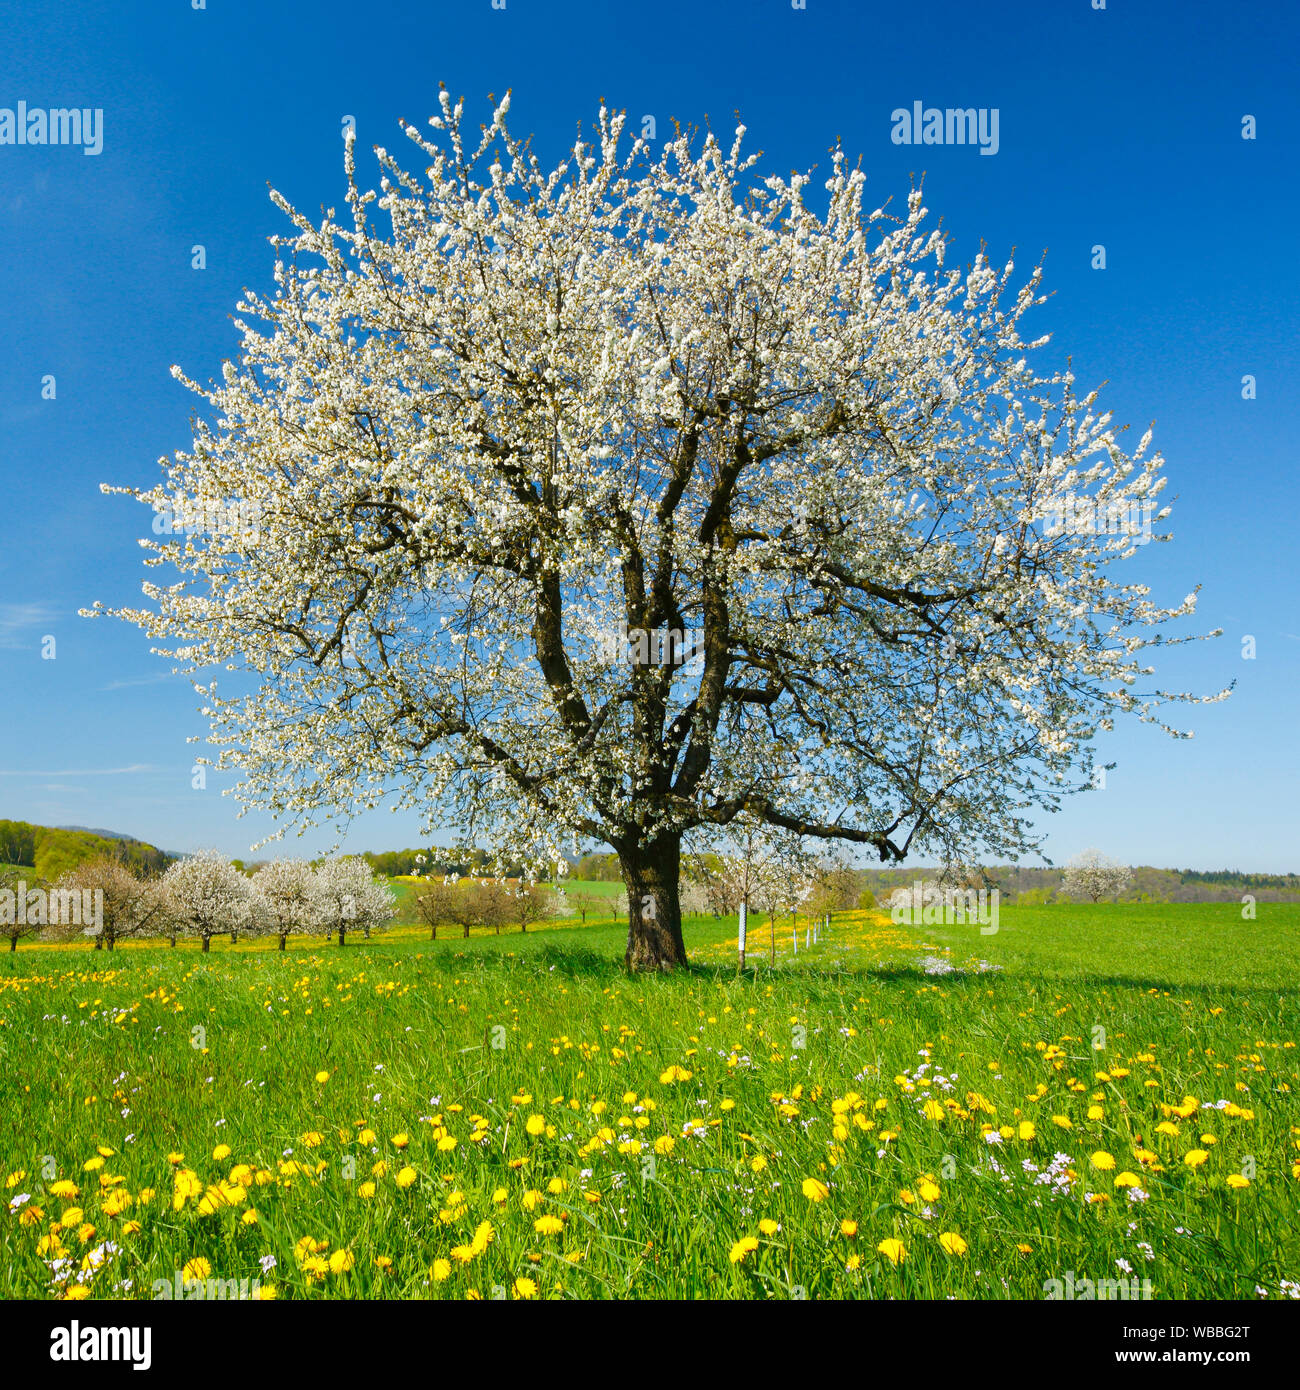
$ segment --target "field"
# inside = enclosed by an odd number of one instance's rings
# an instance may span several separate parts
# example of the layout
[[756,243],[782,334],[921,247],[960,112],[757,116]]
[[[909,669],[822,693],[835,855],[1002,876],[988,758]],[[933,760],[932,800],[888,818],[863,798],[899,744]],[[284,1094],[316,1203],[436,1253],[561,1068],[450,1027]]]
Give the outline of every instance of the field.
[[0,1164],[6,1177],[0,1295],[12,1298],[148,1297],[181,1279],[247,1280],[261,1297],[1039,1298],[1089,1281],[1146,1281],[1150,1297],[1273,1298],[1300,1296],[1300,1109],[1296,1034],[1300,907],[1263,905],[1254,923],[1228,905],[1002,908],[1001,930],[894,926],[884,914],[841,914],[815,945],[781,924],[773,966],[767,925],[752,927],[750,969],[737,975],[734,922],[694,919],[686,925],[695,968],[672,978],[628,978],[617,969],[625,932],[613,925],[427,941],[414,925],[341,949],[307,940],[281,955],[262,943],[123,946],[109,956],[79,943],[0,956]]

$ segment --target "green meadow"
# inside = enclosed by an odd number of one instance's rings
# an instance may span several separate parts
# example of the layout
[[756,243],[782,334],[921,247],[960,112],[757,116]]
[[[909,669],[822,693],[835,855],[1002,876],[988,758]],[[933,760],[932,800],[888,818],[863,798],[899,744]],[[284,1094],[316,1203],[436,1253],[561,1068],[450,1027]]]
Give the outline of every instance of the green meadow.
[[616,923],[429,938],[414,922],[348,945],[217,941],[206,958],[194,945],[30,946],[0,957],[0,1163],[5,1177],[0,1296],[24,1298],[149,1298],[188,1280],[241,1280],[261,1298],[1022,1298],[1093,1286],[1109,1297],[1275,1299],[1300,1295],[1300,1120],[1296,1012],[1300,973],[1300,906],[1262,904],[1250,923],[1232,905],[1003,907],[996,934],[965,926],[898,926],[883,913],[843,913],[812,943],[809,923],[751,921],[747,969],[737,970],[735,920],[689,919],[690,970],[661,978],[628,977],[619,968],[626,930]]

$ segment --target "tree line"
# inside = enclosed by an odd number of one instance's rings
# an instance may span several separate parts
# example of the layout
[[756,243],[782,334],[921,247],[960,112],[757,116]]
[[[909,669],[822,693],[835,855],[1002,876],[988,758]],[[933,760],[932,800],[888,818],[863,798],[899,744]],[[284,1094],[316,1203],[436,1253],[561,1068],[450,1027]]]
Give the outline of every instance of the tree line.
[[[350,933],[360,932],[365,938],[391,923],[397,902],[389,885],[376,878],[365,860],[355,857],[331,857],[315,864],[293,859],[271,860],[249,875],[212,850],[171,862],[162,874],[143,873],[121,858],[106,854],[80,863],[51,882],[36,876],[28,882],[20,867],[0,869],[0,939],[8,939],[11,952],[23,936],[85,934],[98,950],[113,950],[120,939],[143,937],[166,938],[174,948],[180,936],[198,940],[206,953],[214,936],[274,936],[281,951],[292,934],[321,936],[344,946]],[[74,895],[78,904],[94,902],[95,921],[88,923],[82,910],[74,923],[50,923],[44,904],[54,895]],[[15,894],[24,894],[23,911],[13,911]]]

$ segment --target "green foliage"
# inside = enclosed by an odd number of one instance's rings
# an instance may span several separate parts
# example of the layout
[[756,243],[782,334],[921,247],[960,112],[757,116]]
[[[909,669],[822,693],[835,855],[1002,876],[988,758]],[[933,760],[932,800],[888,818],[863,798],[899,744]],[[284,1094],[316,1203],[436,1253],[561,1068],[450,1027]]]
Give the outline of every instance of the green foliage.
[[37,828],[29,823],[5,819],[0,821],[0,863],[35,867],[36,837]]
[[0,862],[32,868],[38,878],[51,881],[86,861],[103,855],[120,860],[137,872],[151,876],[161,873],[170,860],[164,852],[149,844],[130,838],[108,838],[89,831],[68,830],[9,820],[0,820]]

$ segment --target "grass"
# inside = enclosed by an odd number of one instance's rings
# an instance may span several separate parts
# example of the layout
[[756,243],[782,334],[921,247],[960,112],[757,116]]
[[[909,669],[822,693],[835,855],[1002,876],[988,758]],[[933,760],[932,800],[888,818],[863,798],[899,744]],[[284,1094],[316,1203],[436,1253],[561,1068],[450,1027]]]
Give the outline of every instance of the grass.
[[894,925],[884,914],[843,914],[815,946],[781,928],[751,927],[751,969],[737,975],[734,922],[697,919],[686,924],[693,968],[664,979],[619,974],[625,928],[605,924],[427,941],[414,926],[346,946],[214,942],[212,953],[135,942],[112,953],[27,945],[0,960],[0,1153],[11,1211],[0,1219],[0,1297],[144,1297],[179,1271],[256,1281],[281,1297],[1042,1297],[1050,1279],[1148,1279],[1153,1297],[1284,1297],[1300,1278],[1296,1006],[1300,977],[1300,906],[1261,904],[1255,923],[1222,905],[1002,908],[1000,931]]

